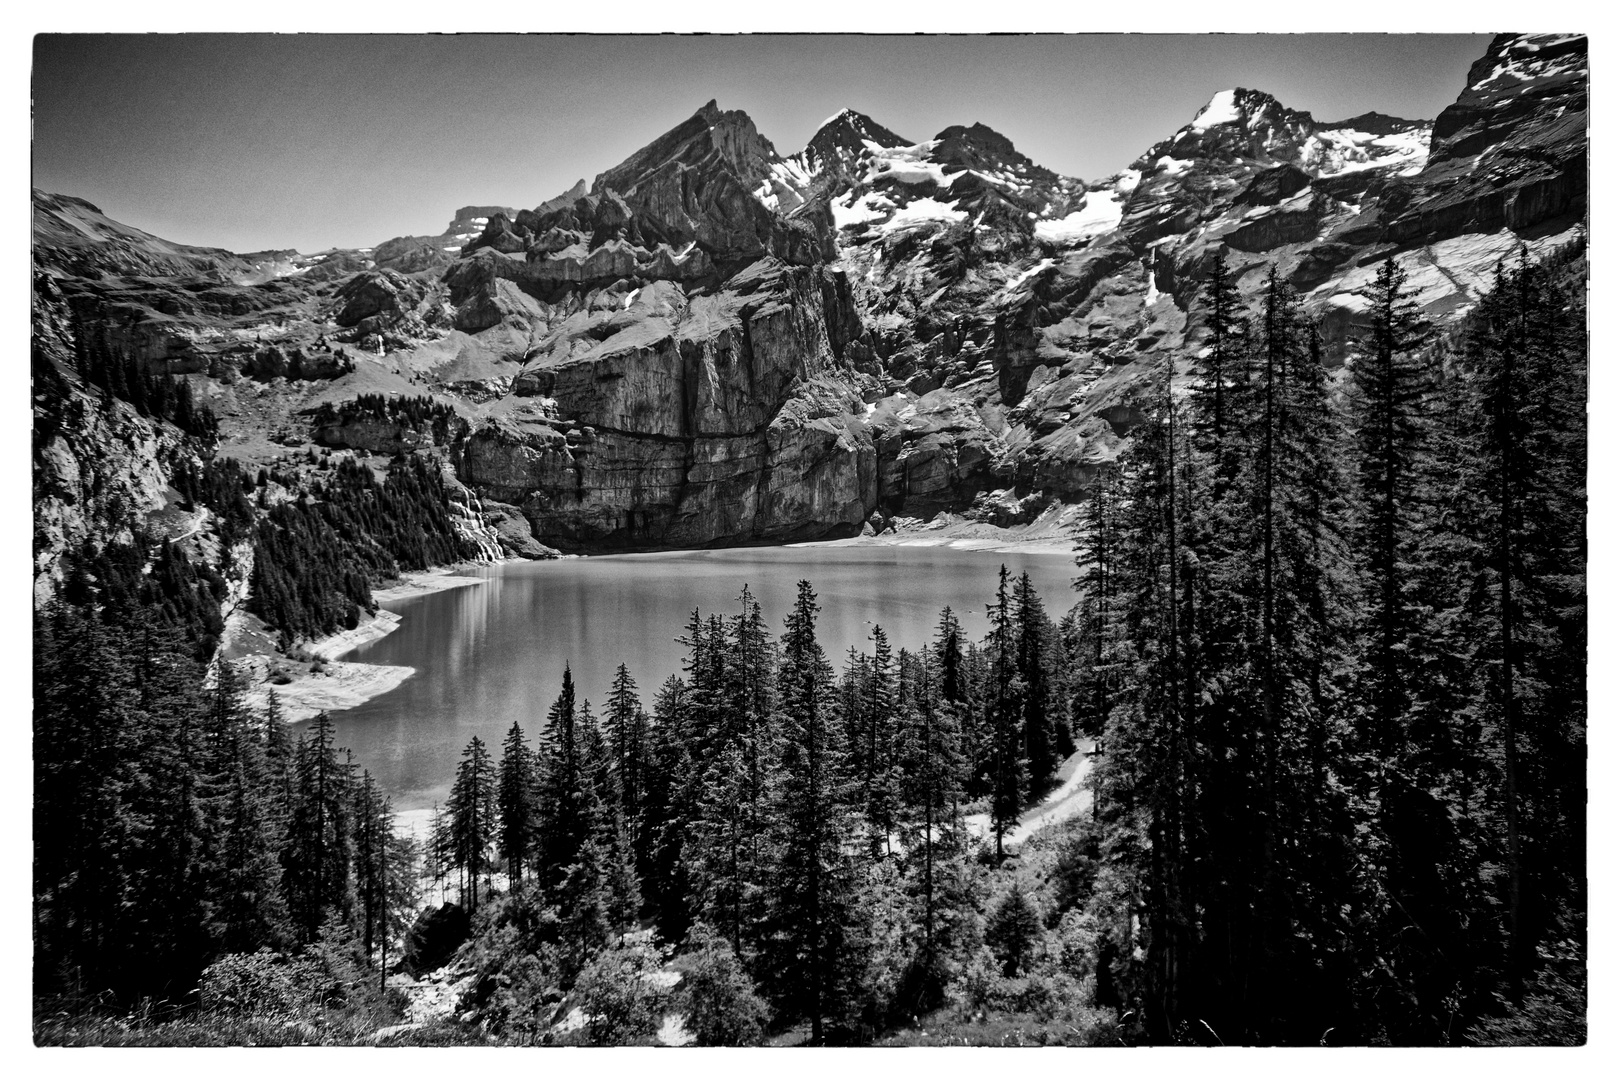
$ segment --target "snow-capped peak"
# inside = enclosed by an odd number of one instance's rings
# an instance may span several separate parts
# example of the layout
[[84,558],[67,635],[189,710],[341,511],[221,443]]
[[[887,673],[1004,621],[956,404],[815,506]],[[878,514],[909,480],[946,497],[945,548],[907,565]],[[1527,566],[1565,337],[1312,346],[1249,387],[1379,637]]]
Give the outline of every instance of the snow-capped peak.
[[849,107],[845,107],[828,117],[817,125],[817,132],[838,121],[853,117],[860,116],[856,111]]
[[1217,92],[1210,100],[1195,116],[1190,126],[1192,130],[1201,132],[1218,125],[1239,122],[1242,118],[1237,98],[1239,87]]

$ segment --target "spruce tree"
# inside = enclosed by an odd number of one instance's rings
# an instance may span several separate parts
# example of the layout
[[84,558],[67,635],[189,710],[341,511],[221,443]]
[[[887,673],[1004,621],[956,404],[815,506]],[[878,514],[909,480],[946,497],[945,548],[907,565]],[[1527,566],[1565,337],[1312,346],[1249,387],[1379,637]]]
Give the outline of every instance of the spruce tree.
[[471,912],[479,906],[478,880],[481,874],[487,877],[492,867],[490,851],[497,839],[499,824],[497,813],[497,777],[487,749],[481,739],[475,735],[464,750],[446,806],[450,846],[447,853],[449,864],[462,870],[469,895],[465,904]]
[[527,744],[520,725],[514,721],[503,743],[497,786],[498,846],[500,856],[505,862],[510,883],[514,890],[520,886],[536,842],[535,830],[538,818],[536,771],[533,752]]
[[778,679],[784,734],[774,811],[776,829],[773,906],[766,962],[769,988],[785,1014],[809,1019],[812,1045],[825,1042],[829,1017],[836,1024],[842,1005],[849,1000],[856,966],[847,931],[854,924],[855,870],[849,851],[852,829],[846,760],[831,667],[814,633],[818,606],[810,582],[801,581],[781,639],[782,656]]
[[299,740],[297,754],[297,784],[292,821],[283,855],[285,878],[288,884],[288,908],[303,944],[318,941],[321,927],[332,916],[346,923],[351,918],[354,904],[352,869],[353,824],[349,794],[351,779],[347,766],[338,759],[331,720],[324,711],[316,716],[307,738]]
[[1024,685],[1018,670],[1016,650],[1016,632],[1007,566],[1000,566],[996,603],[986,607],[991,629],[986,641],[991,681],[986,698],[985,726],[989,736],[991,826],[998,860],[1003,857],[1003,839],[1016,826],[1026,790],[1027,760],[1024,755],[1023,714]]

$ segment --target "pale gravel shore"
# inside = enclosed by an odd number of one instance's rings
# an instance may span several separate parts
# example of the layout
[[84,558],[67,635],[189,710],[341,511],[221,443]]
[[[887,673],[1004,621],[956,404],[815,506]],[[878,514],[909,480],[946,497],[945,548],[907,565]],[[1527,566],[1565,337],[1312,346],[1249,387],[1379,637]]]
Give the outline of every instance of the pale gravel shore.
[[[373,616],[366,616],[354,630],[345,631],[302,645],[302,651],[322,663],[288,673],[292,681],[276,684],[268,681],[273,656],[258,655],[245,658],[254,670],[253,689],[246,695],[251,704],[263,708],[273,690],[288,723],[308,720],[323,711],[337,711],[356,707],[396,688],[417,671],[414,667],[347,662],[337,659],[396,630],[405,616],[382,608]],[[486,583],[489,578],[455,573],[459,566],[444,569],[403,575],[397,585],[373,590],[373,598],[381,605],[430,593]]]
[[1075,507],[1045,512],[1028,525],[1005,527],[943,515],[926,524],[910,519],[884,532],[831,541],[817,541],[787,545],[791,547],[946,547],[958,550],[976,550],[996,553],[1055,554],[1072,555],[1075,548]]
[[261,682],[247,695],[249,702],[263,708],[270,692],[274,692],[287,723],[310,720],[320,712],[350,709],[396,688],[417,671],[414,667],[327,661],[322,672],[305,672],[284,684]]
[[789,545],[796,547],[824,546],[829,547],[945,547],[957,550],[976,550],[994,553],[1054,554],[1069,555],[1074,552],[1074,540],[1064,537],[1007,538],[997,537],[971,537],[946,535],[928,536],[907,531],[858,537],[841,540]]
[[446,569],[401,575],[400,583],[386,588],[372,590],[373,599],[380,603],[390,603],[434,592],[487,583],[488,577],[459,574],[453,572],[460,567],[454,567]]

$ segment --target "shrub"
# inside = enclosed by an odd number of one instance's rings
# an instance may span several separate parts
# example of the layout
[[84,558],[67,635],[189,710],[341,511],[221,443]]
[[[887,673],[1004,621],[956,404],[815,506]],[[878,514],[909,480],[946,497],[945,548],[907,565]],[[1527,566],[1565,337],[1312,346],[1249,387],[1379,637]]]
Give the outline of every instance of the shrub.
[[1467,1031],[1468,1042],[1481,1046],[1585,1046],[1587,1041],[1587,1003],[1586,974],[1583,951],[1576,941],[1565,939],[1537,951],[1544,964],[1528,982],[1521,1003],[1514,1005],[1498,995],[1497,1001],[1503,1015],[1483,1018]]
[[768,1009],[728,943],[704,923],[696,923],[687,935],[687,950],[674,964],[683,977],[676,1005],[684,1014],[684,1024],[699,1046],[752,1046],[760,1043],[768,1016]]
[[307,1011],[308,1001],[307,991],[300,985],[299,972],[279,954],[266,949],[250,954],[228,954],[203,970],[199,984],[201,1006],[206,1013],[230,1016],[272,1018],[296,1018]]
[[598,954],[582,970],[575,984],[575,993],[579,1006],[587,1018],[587,1038],[592,1045],[631,1045],[656,1033],[670,997],[667,974],[662,970],[666,950],[652,943],[650,935],[627,937]]

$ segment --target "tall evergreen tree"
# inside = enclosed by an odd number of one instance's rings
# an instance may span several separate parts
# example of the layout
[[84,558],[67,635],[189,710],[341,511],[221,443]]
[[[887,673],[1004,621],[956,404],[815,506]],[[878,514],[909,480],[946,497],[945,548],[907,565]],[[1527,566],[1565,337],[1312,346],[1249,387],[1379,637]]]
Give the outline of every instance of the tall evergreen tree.
[[1004,836],[1016,826],[1026,789],[1027,760],[1024,754],[1023,721],[1024,686],[1019,674],[1016,654],[1017,638],[1007,566],[1000,566],[996,603],[986,607],[991,629],[986,641],[991,683],[986,698],[985,726],[989,737],[991,824],[998,859],[1002,858]]
[[497,839],[499,824],[497,813],[497,773],[482,739],[474,735],[463,752],[446,806],[450,845],[447,855],[449,864],[462,872],[466,886],[466,907],[475,911],[479,905],[479,876],[487,877],[492,869],[491,850]]
[[288,883],[288,908],[303,943],[318,941],[321,928],[330,916],[346,922],[352,917],[354,899],[351,875],[353,830],[349,789],[352,780],[347,766],[337,758],[332,720],[324,711],[316,716],[308,736],[299,742],[297,753],[297,788],[287,846],[283,854],[285,877]]
[[785,1013],[810,1020],[812,1044],[825,1042],[829,1017],[837,1023],[856,966],[846,931],[854,924],[855,873],[849,850],[851,837],[850,794],[831,667],[814,633],[819,606],[809,581],[801,581],[781,641],[782,657],[778,683],[784,726],[784,741],[775,801],[776,839],[775,892],[766,962],[770,989]]
[[514,721],[504,741],[497,783],[498,844],[500,857],[504,860],[512,889],[519,888],[536,844],[536,828],[538,820],[538,782],[533,752],[527,744],[520,725]]

